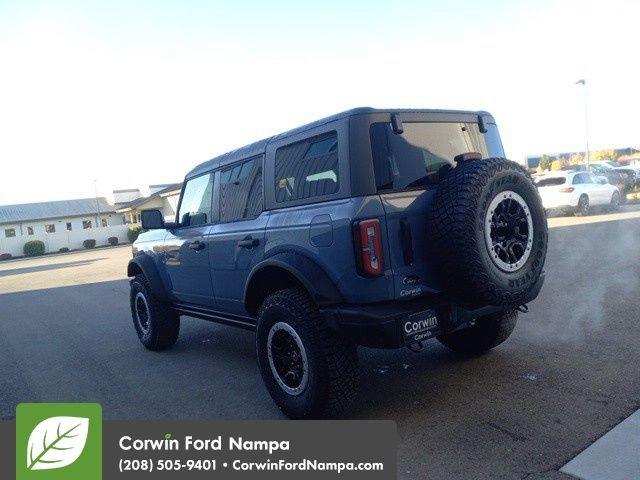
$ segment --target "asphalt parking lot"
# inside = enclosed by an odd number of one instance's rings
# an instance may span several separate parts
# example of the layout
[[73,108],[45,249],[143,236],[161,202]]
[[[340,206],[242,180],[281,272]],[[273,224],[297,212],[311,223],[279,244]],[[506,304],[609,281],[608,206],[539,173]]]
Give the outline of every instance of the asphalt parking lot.
[[[399,478],[550,479],[570,478],[557,470],[594,441],[640,407],[640,260],[640,208],[626,206],[620,213],[583,218],[567,217],[549,218],[550,236],[546,286],[507,342],[483,358],[465,358],[454,355],[434,341],[422,353],[360,349],[362,386],[352,419],[395,419],[399,430]],[[19,401],[94,401],[102,403],[106,419],[250,419],[283,418],[264,390],[255,360],[253,333],[186,318],[176,348],[160,353],[147,352],[137,341],[130,318],[125,270],[131,247],[123,247],[0,263],[0,419],[12,419]]]

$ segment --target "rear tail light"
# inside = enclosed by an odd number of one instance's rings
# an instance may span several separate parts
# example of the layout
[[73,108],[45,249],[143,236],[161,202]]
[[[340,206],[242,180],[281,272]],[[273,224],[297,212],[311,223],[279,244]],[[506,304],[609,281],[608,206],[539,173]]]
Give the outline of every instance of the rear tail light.
[[383,274],[384,270],[384,264],[382,244],[382,237],[380,221],[377,219],[364,220],[354,223],[354,234],[357,262],[362,273],[368,276],[379,276]]
[[560,192],[569,193],[574,192],[575,188],[573,187],[564,187],[559,190]]

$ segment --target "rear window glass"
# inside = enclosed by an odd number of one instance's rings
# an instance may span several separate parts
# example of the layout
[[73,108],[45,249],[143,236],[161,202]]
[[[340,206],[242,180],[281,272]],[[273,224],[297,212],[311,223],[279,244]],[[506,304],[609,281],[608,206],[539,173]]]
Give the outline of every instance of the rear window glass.
[[566,178],[564,177],[553,177],[555,178],[550,178],[542,179],[536,182],[536,185],[539,187],[556,186],[561,185],[566,183]]
[[337,133],[333,131],[329,134],[311,138],[292,144],[277,149],[275,157],[275,190],[276,202],[282,202],[329,195],[337,192],[339,187]]
[[459,153],[478,152],[484,157],[505,157],[497,128],[494,124],[487,124],[488,132],[484,134],[480,133],[477,123],[468,123],[450,122],[446,123],[404,122],[403,126],[404,132],[400,134],[394,134],[389,123],[376,123],[371,125],[370,134],[376,182],[378,190],[394,190],[423,187],[437,184],[445,172],[455,164],[453,160]]

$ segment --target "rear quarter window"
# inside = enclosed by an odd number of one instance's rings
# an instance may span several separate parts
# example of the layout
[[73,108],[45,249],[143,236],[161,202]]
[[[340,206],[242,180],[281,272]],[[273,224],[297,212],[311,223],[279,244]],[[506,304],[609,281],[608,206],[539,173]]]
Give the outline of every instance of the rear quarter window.
[[336,131],[308,139],[278,148],[275,154],[275,194],[276,202],[283,202],[330,195],[337,192],[339,188],[338,153],[338,140]]

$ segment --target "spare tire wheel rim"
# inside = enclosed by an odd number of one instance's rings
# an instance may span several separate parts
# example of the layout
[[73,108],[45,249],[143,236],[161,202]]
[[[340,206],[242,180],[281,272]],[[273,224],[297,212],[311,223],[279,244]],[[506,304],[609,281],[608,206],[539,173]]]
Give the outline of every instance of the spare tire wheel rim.
[[530,210],[526,202],[518,193],[511,191],[502,191],[495,196],[489,205],[485,217],[485,237],[486,245],[492,261],[500,270],[507,272],[516,272],[524,266],[531,252],[533,244],[533,224]]
[[284,322],[277,322],[270,329],[267,340],[267,349],[270,368],[274,377],[280,386],[286,393],[296,396],[301,394],[306,388],[308,381],[308,363],[307,354],[302,341],[300,337],[294,329],[288,324]]

